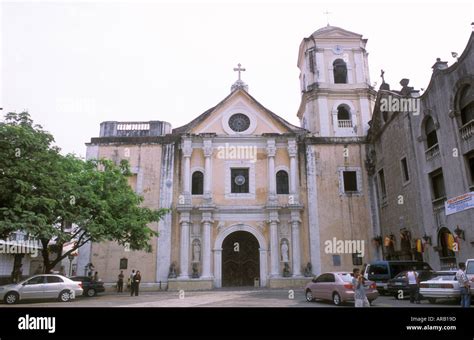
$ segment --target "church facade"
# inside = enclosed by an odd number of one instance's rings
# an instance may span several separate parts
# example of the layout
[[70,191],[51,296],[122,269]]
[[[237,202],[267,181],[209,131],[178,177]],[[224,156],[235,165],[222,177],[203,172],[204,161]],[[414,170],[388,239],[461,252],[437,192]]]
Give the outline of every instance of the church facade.
[[297,113],[301,127],[291,124],[259,103],[249,92],[240,75],[245,70],[238,66],[239,79],[232,85],[230,94],[219,103],[184,126],[173,129],[169,123],[160,121],[138,122],[102,122],[99,136],[87,143],[87,158],[128,159],[133,175],[129,180],[133,189],[144,198],[144,205],[153,208],[170,208],[171,212],[161,221],[150,226],[160,233],[152,241],[152,252],[131,251],[113,242],[87,244],[79,250],[78,273],[82,274],[91,262],[103,281],[113,285],[121,269],[128,275],[132,269],[141,270],[143,286],[174,290],[209,289],[230,286],[293,287],[302,285],[313,276],[325,271],[348,271],[381,256],[372,241],[376,233],[371,212],[371,192],[366,169],[366,138],[376,93],[370,84],[366,46],[367,41],[361,35],[328,25],[301,41],[297,64],[300,70],[301,103]]

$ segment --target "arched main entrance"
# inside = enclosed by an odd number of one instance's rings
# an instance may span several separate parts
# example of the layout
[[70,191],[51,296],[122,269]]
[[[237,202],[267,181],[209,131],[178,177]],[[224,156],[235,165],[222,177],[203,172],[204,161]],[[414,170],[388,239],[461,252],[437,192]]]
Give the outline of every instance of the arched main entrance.
[[260,278],[259,259],[259,242],[252,234],[246,231],[236,231],[227,236],[222,243],[222,287],[237,286],[253,286],[255,278]]
[[[228,237],[237,232],[245,232],[250,234],[257,240],[258,244],[257,250],[259,255],[258,259],[260,284],[261,288],[267,286],[267,255],[268,257],[266,241],[259,229],[245,224],[239,223],[223,229],[219,232],[216,238],[213,251],[214,253],[214,284],[216,288],[222,287],[223,269],[223,248],[224,242]],[[228,239],[232,241],[232,238]]]

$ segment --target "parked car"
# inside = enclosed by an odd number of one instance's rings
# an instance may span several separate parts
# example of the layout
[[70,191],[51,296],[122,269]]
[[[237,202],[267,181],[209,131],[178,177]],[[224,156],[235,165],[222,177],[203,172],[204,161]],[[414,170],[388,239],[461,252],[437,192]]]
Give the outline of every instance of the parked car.
[[470,284],[471,298],[474,294],[474,259],[468,259],[466,262],[466,274],[468,278],[469,278],[471,282]]
[[[387,290],[389,294],[394,296],[397,299],[399,299],[400,291],[402,291],[404,297],[408,297],[410,290],[407,275],[408,271],[403,271],[396,275],[394,278],[387,281]],[[415,272],[417,272],[419,276],[419,282],[428,280],[434,276],[434,272],[429,270],[419,270]]]
[[364,268],[363,272],[364,277],[367,279],[375,282],[378,290],[381,295],[385,295],[389,291],[387,286],[388,280],[392,279],[401,272],[410,270],[414,267],[418,270],[433,270],[428,263],[419,261],[388,261],[384,260],[382,261],[375,261],[369,264]]
[[82,283],[83,291],[83,295],[85,296],[92,297],[100,293],[105,291],[104,284],[102,281],[94,281],[91,277],[85,276],[77,276],[69,278],[74,281],[80,282]]
[[420,282],[420,292],[424,297],[428,299],[430,303],[435,303],[437,299],[443,298],[446,299],[460,299],[460,287],[458,282],[456,278],[456,271],[451,270],[449,271],[439,271],[435,272],[433,277],[429,280]]
[[41,275],[35,275],[19,283],[6,285],[0,287],[0,299],[10,305],[22,300],[37,299],[48,299],[55,298],[62,302],[66,302],[74,299],[78,295],[82,294],[83,290],[80,283],[72,281],[68,278],[61,275],[51,274],[45,274]]
[[[317,277],[313,278],[312,282],[308,283],[305,288],[306,301],[310,302],[316,299],[328,300],[332,301],[335,305],[340,305],[345,302],[354,301],[354,289],[352,282],[353,277],[351,273],[345,272],[330,272],[321,274]],[[371,281],[366,281],[364,285],[365,286],[367,298],[371,304],[379,295],[377,291],[375,283]]]

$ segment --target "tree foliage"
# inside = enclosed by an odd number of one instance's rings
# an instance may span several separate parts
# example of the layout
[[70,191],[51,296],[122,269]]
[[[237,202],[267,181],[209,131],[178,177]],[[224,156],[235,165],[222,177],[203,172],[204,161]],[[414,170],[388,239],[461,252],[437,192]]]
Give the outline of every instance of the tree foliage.
[[[135,193],[128,184],[127,177],[131,175],[128,162],[123,160],[118,164],[106,159],[84,161],[74,155],[61,156],[59,148],[53,146],[54,138],[39,125],[34,125],[28,113],[7,113],[4,123],[0,123],[0,238],[4,239],[14,231],[20,230],[41,241],[44,266],[47,273],[63,259],[89,241],[97,242],[115,241],[121,244],[128,244],[132,250],[151,250],[150,241],[158,233],[149,227],[149,223],[159,221],[162,216],[168,212],[166,209],[154,210],[142,206],[143,198]],[[66,253],[62,252],[64,243],[75,242],[75,246]]]

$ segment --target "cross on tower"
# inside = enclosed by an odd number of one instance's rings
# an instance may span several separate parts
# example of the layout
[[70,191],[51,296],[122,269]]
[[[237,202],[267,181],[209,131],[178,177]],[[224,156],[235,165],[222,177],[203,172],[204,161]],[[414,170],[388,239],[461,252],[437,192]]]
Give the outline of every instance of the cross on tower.
[[237,68],[234,68],[233,70],[238,72],[238,79],[240,82],[241,78],[241,72],[246,71],[246,69],[241,67],[242,65],[239,63]]
[[329,15],[332,14],[332,13],[326,10],[327,11],[322,13],[325,14],[327,18],[327,26],[329,26]]

